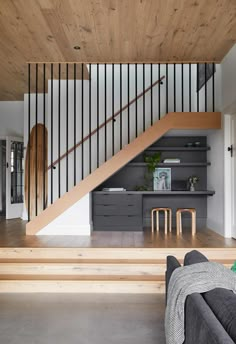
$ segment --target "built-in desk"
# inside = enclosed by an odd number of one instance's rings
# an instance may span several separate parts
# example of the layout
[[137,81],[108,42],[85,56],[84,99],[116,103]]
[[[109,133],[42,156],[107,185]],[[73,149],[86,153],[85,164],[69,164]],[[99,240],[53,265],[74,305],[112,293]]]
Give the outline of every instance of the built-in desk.
[[[141,230],[145,227],[150,227],[151,223],[151,218],[150,213],[152,208],[157,207],[168,207],[172,208],[173,220],[173,227],[175,227],[175,213],[177,208],[195,208],[197,213],[197,228],[205,228],[207,216],[207,196],[213,196],[215,192],[207,190],[207,168],[212,164],[208,160],[208,153],[211,149],[207,144],[207,136],[164,136],[127,164],[108,179],[93,192],[93,221],[95,230]],[[141,187],[145,186],[149,189],[153,188],[152,177],[149,182],[145,178],[149,167],[145,161],[145,156],[151,156],[157,152],[161,153],[161,160],[155,167],[167,168],[171,168],[171,186],[173,190],[180,188],[179,183],[185,185],[186,191],[137,191],[115,192],[108,192],[98,191],[104,188],[121,187],[127,190],[137,190]],[[199,179],[195,189],[204,191],[187,191],[190,186],[186,184],[190,176],[197,176]],[[190,226],[190,216],[187,214],[183,214],[183,226]],[[168,163],[163,161],[171,158],[177,158],[181,161],[178,163]],[[160,225],[163,219],[160,215]],[[191,142],[197,146],[191,145]]]
[[[113,231],[138,231],[143,230],[143,227],[150,226],[150,212],[153,207],[163,207],[167,206],[172,208],[173,212],[173,226],[175,226],[175,212],[178,207],[192,207],[197,209],[197,228],[203,228],[206,226],[207,208],[207,196],[212,196],[216,192],[212,191],[197,191],[193,192],[189,191],[137,191],[111,192],[95,191],[93,194],[93,222],[94,230]],[[183,218],[183,224],[187,226],[190,225],[190,219],[188,215]]]

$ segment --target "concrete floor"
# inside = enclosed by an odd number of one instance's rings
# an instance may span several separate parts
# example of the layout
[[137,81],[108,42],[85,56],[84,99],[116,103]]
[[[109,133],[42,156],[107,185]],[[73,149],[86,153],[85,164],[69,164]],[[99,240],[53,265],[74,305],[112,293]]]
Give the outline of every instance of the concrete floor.
[[123,295],[61,294],[0,294],[0,340],[1,344],[104,344],[164,344],[164,312],[165,308],[164,303],[164,295]]

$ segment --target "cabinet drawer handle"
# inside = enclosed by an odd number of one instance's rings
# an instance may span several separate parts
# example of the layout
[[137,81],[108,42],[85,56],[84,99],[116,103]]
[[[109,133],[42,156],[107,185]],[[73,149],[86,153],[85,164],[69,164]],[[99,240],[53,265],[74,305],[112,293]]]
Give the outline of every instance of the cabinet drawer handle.
[[131,204],[128,204],[129,207],[133,207],[135,205]]

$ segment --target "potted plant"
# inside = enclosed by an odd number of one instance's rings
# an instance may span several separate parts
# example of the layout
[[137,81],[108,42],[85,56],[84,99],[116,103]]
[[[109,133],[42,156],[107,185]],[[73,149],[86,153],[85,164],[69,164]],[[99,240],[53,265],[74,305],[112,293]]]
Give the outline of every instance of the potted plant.
[[161,160],[161,153],[159,152],[157,152],[151,155],[144,155],[144,161],[146,162],[147,166],[147,174],[146,172],[144,178],[148,187],[148,188],[152,190],[153,186],[152,187],[153,183],[152,184],[153,179],[155,170],[160,162]]
[[195,191],[195,186],[199,180],[199,177],[197,176],[190,176],[188,179],[188,180],[190,187],[190,191]]

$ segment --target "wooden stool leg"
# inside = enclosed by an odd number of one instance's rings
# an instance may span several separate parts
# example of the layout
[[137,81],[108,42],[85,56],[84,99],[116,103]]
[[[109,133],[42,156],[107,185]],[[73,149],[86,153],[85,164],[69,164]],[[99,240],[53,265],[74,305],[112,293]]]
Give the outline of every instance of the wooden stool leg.
[[152,210],[151,213],[151,228],[153,234],[154,231],[154,210]]
[[176,230],[178,236],[179,234],[179,213],[177,210],[176,215]]
[[182,212],[180,212],[179,217],[179,234],[182,234]]
[[156,229],[159,233],[159,211],[156,211]]
[[169,230],[171,233],[172,229],[172,211],[170,208],[169,213]]
[[192,212],[192,235],[193,237],[196,233],[196,212],[194,212],[196,211]]
[[164,212],[164,217],[165,225],[164,223],[165,227],[165,235],[167,235],[168,220],[168,213],[166,209]]

